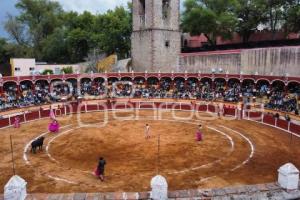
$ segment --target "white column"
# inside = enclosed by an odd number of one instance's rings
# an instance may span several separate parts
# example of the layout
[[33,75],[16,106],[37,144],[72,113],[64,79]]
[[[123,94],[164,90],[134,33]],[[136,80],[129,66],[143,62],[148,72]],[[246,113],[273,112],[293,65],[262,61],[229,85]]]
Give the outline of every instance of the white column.
[[5,186],[4,189],[4,200],[25,200],[25,199],[27,195],[26,187],[27,183],[25,180],[20,177],[16,175],[12,177]]
[[168,198],[168,185],[166,180],[163,176],[159,175],[153,177],[151,181],[151,193],[150,198],[154,200],[167,200]]

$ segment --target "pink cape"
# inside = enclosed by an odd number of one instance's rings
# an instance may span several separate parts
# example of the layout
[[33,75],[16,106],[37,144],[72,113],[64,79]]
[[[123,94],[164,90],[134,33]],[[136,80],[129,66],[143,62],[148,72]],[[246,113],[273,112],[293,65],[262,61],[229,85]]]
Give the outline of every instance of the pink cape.
[[98,177],[100,174],[97,167],[96,167],[94,171],[94,175]]
[[59,124],[57,123],[53,123],[53,122],[49,124],[48,129],[50,132],[55,133],[59,131]]
[[196,134],[196,141],[202,141],[202,133],[199,131],[197,131]]

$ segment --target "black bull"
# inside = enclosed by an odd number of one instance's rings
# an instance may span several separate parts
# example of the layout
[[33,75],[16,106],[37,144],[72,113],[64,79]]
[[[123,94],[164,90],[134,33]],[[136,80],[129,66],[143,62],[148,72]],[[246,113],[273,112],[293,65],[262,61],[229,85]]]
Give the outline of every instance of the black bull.
[[32,153],[36,153],[36,149],[39,148],[39,150],[42,150],[43,148],[43,144],[45,137],[41,137],[35,140],[31,143],[31,151]]

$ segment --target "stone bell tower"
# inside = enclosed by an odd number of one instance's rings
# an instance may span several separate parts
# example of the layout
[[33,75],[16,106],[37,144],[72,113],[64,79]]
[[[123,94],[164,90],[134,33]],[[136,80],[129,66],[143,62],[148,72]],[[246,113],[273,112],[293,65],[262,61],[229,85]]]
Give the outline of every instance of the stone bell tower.
[[141,72],[147,71],[150,72],[169,72],[173,71],[175,72],[179,71],[179,57],[181,46],[180,39],[181,41],[181,34],[179,28],[180,18],[179,20],[180,4],[180,0],[133,0],[133,22],[132,47],[132,62],[134,71]]

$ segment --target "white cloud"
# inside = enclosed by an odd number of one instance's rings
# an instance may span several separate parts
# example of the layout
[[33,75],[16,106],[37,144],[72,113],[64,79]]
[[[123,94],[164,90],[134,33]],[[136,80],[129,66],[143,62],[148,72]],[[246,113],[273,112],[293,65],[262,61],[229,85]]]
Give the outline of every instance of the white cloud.
[[107,11],[109,9],[113,9],[117,6],[121,6],[122,5],[126,7],[129,0],[52,0],[59,2],[62,6],[64,10],[69,11],[75,11],[81,13],[85,11],[88,11],[94,14],[99,13],[103,13]]

